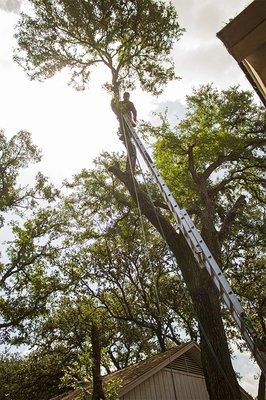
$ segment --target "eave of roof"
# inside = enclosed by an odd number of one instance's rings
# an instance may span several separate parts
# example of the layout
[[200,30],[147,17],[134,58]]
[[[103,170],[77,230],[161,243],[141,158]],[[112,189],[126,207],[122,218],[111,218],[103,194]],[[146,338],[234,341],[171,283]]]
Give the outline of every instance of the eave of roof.
[[255,59],[261,62],[264,58],[266,39],[265,33],[266,29],[266,1],[255,0],[238,15],[233,19],[222,29],[217,33],[217,37],[224,43],[228,51],[237,62],[240,67],[265,106],[266,106],[266,95],[265,72],[261,68],[257,69],[253,63],[249,58],[254,56],[256,54]]

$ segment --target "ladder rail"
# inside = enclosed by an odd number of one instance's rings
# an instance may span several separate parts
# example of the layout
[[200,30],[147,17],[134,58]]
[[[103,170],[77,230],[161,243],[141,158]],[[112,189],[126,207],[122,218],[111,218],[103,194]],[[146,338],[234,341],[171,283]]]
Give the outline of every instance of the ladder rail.
[[124,120],[129,131],[147,166],[156,182],[161,194],[165,200],[176,222],[175,226],[180,230],[188,244],[200,268],[206,268],[214,283],[222,297],[224,303],[229,310],[234,320],[240,331],[242,336],[261,369],[266,374],[266,359],[265,354],[258,350],[255,344],[253,333],[246,327],[245,320],[245,313],[240,302],[234,293],[227,280],[200,234],[184,208],[182,209],[175,200],[172,194],[150,156],[135,130],[132,126],[127,116],[123,115]]

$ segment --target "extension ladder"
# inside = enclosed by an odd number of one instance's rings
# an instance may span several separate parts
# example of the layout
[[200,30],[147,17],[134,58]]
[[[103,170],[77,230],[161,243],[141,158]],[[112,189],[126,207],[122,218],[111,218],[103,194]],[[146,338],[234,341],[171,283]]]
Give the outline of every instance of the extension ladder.
[[256,345],[256,335],[247,325],[244,310],[214,258],[200,234],[184,208],[180,208],[152,160],[134,128],[133,128],[127,115],[123,115],[124,121],[131,135],[145,162],[157,184],[161,194],[165,200],[175,220],[174,227],[182,233],[192,252],[200,268],[205,268],[211,277],[221,296],[225,304],[229,310],[234,320],[240,331],[242,336],[262,371],[266,374],[266,354],[258,349]]

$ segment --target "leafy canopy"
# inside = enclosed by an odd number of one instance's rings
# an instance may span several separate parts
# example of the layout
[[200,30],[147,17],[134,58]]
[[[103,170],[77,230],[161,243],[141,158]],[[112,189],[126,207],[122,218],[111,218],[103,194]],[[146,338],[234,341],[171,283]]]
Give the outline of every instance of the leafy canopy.
[[0,215],[3,213],[8,211],[13,208],[25,205],[25,203],[29,193],[24,188],[17,186],[17,180],[22,169],[28,167],[29,163],[34,163],[40,161],[40,153],[36,146],[32,143],[30,135],[28,132],[22,131],[12,137],[8,140],[3,131],[0,130]]
[[14,58],[24,69],[32,79],[44,79],[49,78],[66,67],[71,73],[71,82],[77,89],[84,89],[88,81],[93,65],[100,64],[105,66],[111,71],[112,85],[107,86],[117,93],[119,88],[134,88],[137,80],[143,89],[156,94],[160,93],[163,85],[175,77],[174,69],[170,54],[174,41],[180,38],[182,30],[179,26],[177,19],[177,12],[172,4],[161,0],[75,0],[30,0],[31,12],[27,14],[22,12],[17,28],[16,38],[19,44]]
[[265,164],[263,151],[265,144],[266,118],[265,111],[255,104],[251,93],[241,90],[237,87],[232,87],[226,90],[219,91],[210,85],[205,85],[193,91],[191,95],[187,96],[187,112],[185,118],[172,129],[166,118],[162,116],[162,123],[156,127],[148,124],[143,126],[145,133],[157,139],[154,145],[154,153],[157,164],[168,182],[178,201],[192,213],[200,216],[203,209],[210,211],[208,200],[214,205],[217,219],[212,218],[213,222],[218,222],[219,218],[223,219],[226,213],[242,193],[248,200],[252,198],[262,205],[265,201],[263,194],[263,185],[264,181],[263,172]]

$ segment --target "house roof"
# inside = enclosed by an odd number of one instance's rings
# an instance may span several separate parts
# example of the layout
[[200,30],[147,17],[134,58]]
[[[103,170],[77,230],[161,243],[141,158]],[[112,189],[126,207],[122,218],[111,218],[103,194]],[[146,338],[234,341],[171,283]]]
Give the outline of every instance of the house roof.
[[218,38],[224,43],[228,51],[235,59],[258,94],[265,106],[266,106],[266,69],[265,65],[266,49],[266,1],[255,0],[238,15],[227,24],[222,30],[217,33]]
[[[114,372],[103,377],[104,382],[107,382],[115,378],[121,380],[123,388],[122,387],[123,394],[131,389],[132,383],[135,386],[149,377],[155,373],[166,365],[170,363],[182,354],[188,350],[193,347],[198,347],[194,342],[188,342],[190,343],[185,343],[177,347],[174,347],[164,352],[157,354],[135,364],[129,366],[125,368]],[[78,389],[70,392],[56,397],[50,400],[76,400],[77,396],[79,392]]]
[[[150,357],[144,360],[120,370],[114,372],[103,377],[103,381],[106,382],[116,378],[121,380],[122,387],[119,392],[119,396],[122,396],[163,368],[166,367],[184,354],[188,354],[191,359],[201,368],[200,348],[195,342],[188,342],[190,343],[185,343],[177,347],[174,347],[166,351]],[[52,400],[76,400],[79,393],[77,389],[70,392],[53,398]],[[243,400],[253,400],[251,396],[240,387],[243,396]]]
[[129,391],[154,374],[165,366],[169,364],[177,358],[182,354],[190,349],[198,346],[192,342],[188,342],[190,343],[185,343],[177,347],[173,347],[167,351],[157,354],[137,363],[108,375],[104,379],[106,382],[112,379],[117,378],[121,380],[123,386],[120,392],[121,396]]

